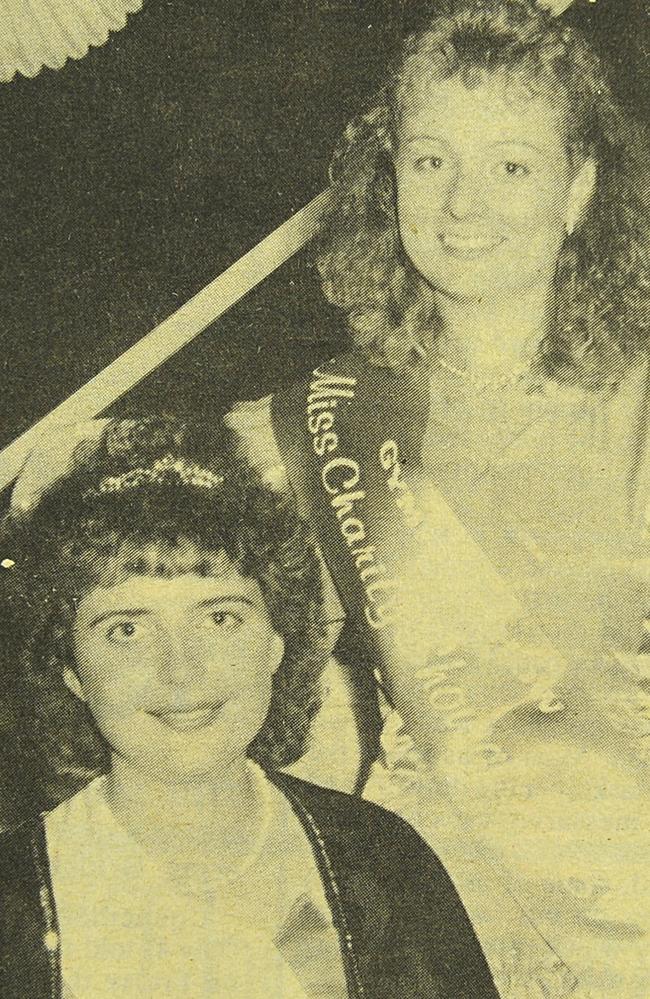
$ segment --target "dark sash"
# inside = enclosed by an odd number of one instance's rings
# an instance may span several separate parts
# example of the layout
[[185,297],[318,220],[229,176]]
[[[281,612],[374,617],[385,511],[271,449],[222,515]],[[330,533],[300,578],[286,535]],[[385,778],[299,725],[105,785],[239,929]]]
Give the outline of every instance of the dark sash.
[[[429,415],[429,385],[425,366],[397,372],[371,365],[362,354],[353,353],[324,364],[307,379],[276,395],[272,407],[274,432],[296,494],[305,502],[346,614],[361,625],[384,677],[388,679],[395,650],[390,624],[396,611],[401,572],[423,537],[417,530],[420,516],[406,476],[421,464],[422,445]],[[494,570],[508,589],[516,575],[534,581],[527,593],[511,591],[527,620],[528,639],[532,645],[551,645],[564,657],[600,654],[599,607],[588,608],[589,589],[579,604],[577,593],[567,592],[567,599],[577,607],[575,615],[558,610],[551,585],[546,594],[535,586],[546,586],[545,571],[498,515],[486,508],[479,470],[472,479],[471,469],[463,468],[463,476],[435,476],[435,485],[447,506],[446,520],[457,522],[482,554],[473,567],[475,581],[483,574],[486,592],[495,587]],[[632,651],[639,642],[645,587],[635,585],[626,596],[629,606],[624,615],[640,623],[616,638]],[[631,524],[629,537],[621,536],[620,560],[648,554],[638,536],[638,529]],[[628,436],[630,420],[623,420]],[[548,433],[558,432],[552,422]]]
[[347,615],[361,626],[365,640],[373,648],[375,663],[381,669],[391,649],[391,628],[399,587],[399,562],[413,544],[419,514],[403,473],[404,468],[419,464],[429,408],[428,382],[424,368],[396,373],[388,369],[370,365],[364,356],[353,353],[323,364],[306,379],[275,395],[272,406],[273,429],[292,485],[314,525],[322,553]]

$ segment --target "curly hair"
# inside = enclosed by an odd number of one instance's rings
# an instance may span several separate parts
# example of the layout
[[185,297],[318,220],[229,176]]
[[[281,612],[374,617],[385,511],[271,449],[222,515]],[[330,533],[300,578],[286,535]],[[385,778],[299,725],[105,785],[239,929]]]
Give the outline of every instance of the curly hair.
[[569,162],[592,156],[598,165],[598,187],[576,231],[565,239],[556,268],[554,320],[539,349],[535,364],[538,375],[595,389],[616,383],[647,347],[648,291],[647,167],[636,132],[614,100],[599,59],[579,32],[562,24],[533,0],[440,0],[424,25],[408,36],[386,83],[364,112],[349,124],[335,152],[330,169],[335,201],[331,220],[321,237],[318,263],[325,297],[345,312],[355,341],[377,363],[397,368],[422,361],[434,354],[442,322],[436,311],[433,291],[406,256],[398,232],[394,161],[402,115],[412,89],[423,76],[440,81],[459,73],[468,86],[487,73],[507,71],[553,102],[562,113]]
[[[274,678],[270,706],[265,722],[249,748],[249,755],[266,768],[286,766],[305,752],[311,720],[320,707],[320,678],[327,656],[320,562],[313,542],[290,497],[273,492],[236,456],[232,439],[222,430],[218,442],[200,429],[161,418],[150,418],[140,421],[110,421],[98,445],[78,458],[75,469],[44,496],[29,517],[7,515],[0,536],[4,561],[1,593],[6,663],[14,674],[5,678],[19,702],[16,737],[24,766],[45,791],[48,802],[59,800],[91,776],[108,768],[109,750],[85,705],[69,693],[63,681],[63,668],[73,662],[72,630],[77,602],[84,593],[130,575],[210,575],[223,554],[242,574],[259,582],[272,626],[285,640],[285,653]],[[164,468],[180,459],[186,467],[213,473],[212,488],[199,488],[182,480],[172,469],[151,481],[140,481],[137,488],[105,489],[109,477],[135,475],[165,457]]]

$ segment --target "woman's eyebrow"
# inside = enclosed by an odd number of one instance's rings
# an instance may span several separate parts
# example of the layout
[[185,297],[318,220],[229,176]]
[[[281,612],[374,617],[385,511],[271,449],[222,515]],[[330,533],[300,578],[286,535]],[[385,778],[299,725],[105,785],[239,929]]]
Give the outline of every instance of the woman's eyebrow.
[[116,616],[141,617],[146,615],[151,612],[145,608],[116,608],[101,613],[90,621],[88,627],[92,628],[106,620]]
[[541,155],[544,155],[544,151],[540,147],[529,141],[515,138],[498,140],[493,143],[494,146],[512,146],[523,147],[532,150]]
[[242,603],[255,608],[255,604],[253,600],[241,593],[233,593],[205,599],[194,605],[198,608],[206,608],[225,603]]
[[[514,138],[496,140],[491,144],[494,146],[515,146],[528,148],[541,155],[544,155],[544,151],[540,147],[529,141],[512,137]],[[419,143],[434,142],[445,142],[445,138],[431,134],[420,134],[408,137],[404,140],[406,145],[414,145]]]

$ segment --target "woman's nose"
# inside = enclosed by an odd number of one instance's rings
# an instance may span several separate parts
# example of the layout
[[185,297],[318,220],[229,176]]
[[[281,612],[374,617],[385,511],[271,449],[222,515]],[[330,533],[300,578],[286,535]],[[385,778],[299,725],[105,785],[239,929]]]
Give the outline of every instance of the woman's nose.
[[447,210],[455,219],[464,219],[481,213],[485,203],[485,180],[469,169],[458,169],[448,190]]
[[170,635],[164,642],[159,651],[157,666],[158,670],[158,678],[163,684],[173,687],[186,687],[192,685],[196,680],[201,678],[203,670],[202,658],[192,644]]

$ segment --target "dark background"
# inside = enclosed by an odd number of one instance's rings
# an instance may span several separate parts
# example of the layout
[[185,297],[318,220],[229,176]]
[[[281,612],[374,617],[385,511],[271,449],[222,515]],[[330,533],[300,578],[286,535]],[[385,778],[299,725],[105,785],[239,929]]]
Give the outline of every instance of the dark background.
[[[330,150],[347,119],[377,84],[403,23],[411,24],[427,4],[394,0],[281,0],[145,0],[144,7],[107,44],[56,72],[44,70],[34,79],[0,84],[1,186],[0,266],[2,374],[0,384],[0,448],[174,310],[324,186]],[[151,408],[216,415],[236,398],[259,397],[340,347],[345,337],[339,321],[321,302],[308,253],[301,254],[118,405],[126,410]],[[614,60],[617,86],[638,110],[648,105],[648,70],[640,71],[648,21],[642,0],[577,0],[566,17],[583,26]]]
[[[107,44],[61,70],[0,85],[2,136],[1,232],[3,365],[0,446],[48,410],[170,313],[324,187],[330,148],[362,95],[375,87],[398,23],[391,0],[322,3],[198,0],[145,0],[144,6]],[[298,294],[292,264],[284,275],[171,363],[124,404],[218,411],[236,395],[260,396],[298,364],[309,362],[324,334],[313,326],[319,314],[304,316]]]

